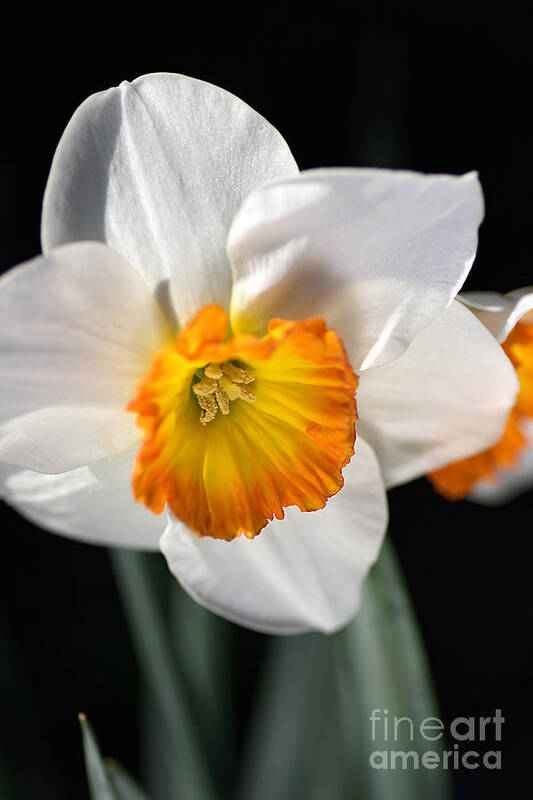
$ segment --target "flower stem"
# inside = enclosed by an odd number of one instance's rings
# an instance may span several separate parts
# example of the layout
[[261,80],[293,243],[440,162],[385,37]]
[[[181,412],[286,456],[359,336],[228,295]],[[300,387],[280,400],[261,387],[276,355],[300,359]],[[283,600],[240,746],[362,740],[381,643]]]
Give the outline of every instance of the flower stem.
[[[448,800],[453,797],[449,772],[440,764],[435,768],[426,769],[421,761],[418,769],[414,767],[414,756],[410,756],[408,768],[377,768],[371,765],[372,752],[384,751],[387,755],[374,758],[381,766],[392,751],[417,752],[420,759],[427,749],[440,754],[445,747],[443,738],[427,742],[420,734],[420,723],[429,717],[438,717],[438,708],[424,647],[414,612],[391,540],[388,535],[379,559],[365,583],[361,609],[353,621],[333,638],[343,733],[345,769],[349,784],[349,796],[364,800]],[[413,727],[406,721],[394,727],[394,718],[412,720]],[[373,724],[370,719],[373,714],[376,720]]]
[[156,599],[153,582],[150,577],[148,560],[150,556],[134,551],[114,549],[111,553],[111,559],[133,643],[143,678],[156,706],[156,714],[161,719],[166,737],[164,750],[167,773],[173,784],[167,787],[167,797],[171,800],[215,800],[216,796],[204,751],[201,746],[199,734],[183,687],[179,668],[171,648],[161,609]]

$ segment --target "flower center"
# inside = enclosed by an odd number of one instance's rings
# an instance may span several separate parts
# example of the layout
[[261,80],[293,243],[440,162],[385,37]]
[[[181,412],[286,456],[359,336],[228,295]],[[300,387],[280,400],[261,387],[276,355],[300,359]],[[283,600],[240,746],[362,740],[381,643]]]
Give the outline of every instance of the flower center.
[[200,421],[203,426],[214,420],[219,410],[224,415],[230,415],[230,403],[238,399],[251,403],[256,399],[254,393],[245,386],[254,381],[255,377],[249,369],[238,366],[229,360],[221,363],[210,363],[204,368],[198,370],[195,374],[195,380],[192,385],[192,390],[201,409]]
[[230,540],[242,534],[252,538],[274,518],[283,519],[286,507],[297,506],[302,512],[321,509],[343,486],[342,470],[354,453],[357,379],[347,359],[341,340],[320,318],[303,321],[272,320],[263,338],[242,334],[229,338],[226,312],[218,305],[205,306],[173,342],[157,352],[147,375],[127,408],[137,413],[144,436],[133,473],[133,495],[156,514],[166,507],[198,535]]

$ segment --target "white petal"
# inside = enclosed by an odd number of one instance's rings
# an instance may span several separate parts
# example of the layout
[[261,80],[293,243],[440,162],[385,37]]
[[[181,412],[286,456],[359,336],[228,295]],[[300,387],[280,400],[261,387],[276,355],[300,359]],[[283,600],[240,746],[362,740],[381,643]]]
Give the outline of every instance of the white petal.
[[450,303],[460,288],[473,262],[477,244],[477,229],[483,215],[483,199],[477,176],[473,173],[460,177],[371,169],[305,171],[300,176],[276,182],[257,190],[245,201],[231,228],[227,248],[236,274],[232,304],[232,316],[235,329],[262,329],[270,317],[290,318],[323,317],[345,338],[352,365],[357,369],[386,363],[402,353],[416,334]]
[[387,487],[403,483],[454,461],[484,450],[500,438],[519,388],[515,370],[493,337],[471,312],[459,302],[455,303],[415,338],[411,346],[403,356],[388,365],[362,373],[357,393],[359,421],[356,427],[376,451]]
[[170,336],[169,328],[142,278],[120,256],[101,244],[82,243],[63,247],[11,270],[0,281],[0,353],[0,381],[2,388],[0,403],[0,460],[43,472],[63,472],[123,450],[139,437],[134,415],[123,410],[158,349]]
[[106,242],[130,261],[157,292],[163,307],[172,306],[181,325],[203,305],[213,301],[228,305],[231,291],[231,272],[224,247],[231,220],[245,197],[265,180],[291,175],[298,170],[287,145],[277,131],[263,118],[236,97],[218,87],[183,76],[163,73],[146,75],[90,97],[78,108],[66,129],[56,151],[44,199],[42,227],[43,251],[61,244],[84,239]]
[[500,469],[495,482],[481,481],[467,498],[484,505],[499,505],[505,503],[524,492],[533,490],[533,421],[528,421],[524,427],[529,443],[528,448],[523,454],[518,464],[512,468]]
[[358,609],[361,584],[369,568],[377,557],[387,522],[386,500],[378,465],[371,449],[362,439],[357,439],[355,456],[344,471],[345,487],[329,500],[324,510],[304,513],[295,508],[287,509],[285,520],[271,522],[253,541],[241,536],[231,542],[197,537],[175,518],[171,518],[160,544],[172,572],[190,595],[198,602],[218,614],[247,627],[266,632],[290,634],[314,629],[330,632],[344,625]]
[[499,342],[503,342],[519,320],[523,319],[527,322],[533,323],[533,314],[528,318],[529,313],[533,308],[533,287],[529,286],[516,290],[504,295],[494,292],[488,292],[478,291],[461,293],[458,299],[473,310],[478,317],[497,339]]
[[0,496],[20,513],[38,526],[52,532],[89,543],[122,546],[157,551],[159,539],[166,525],[166,516],[153,514],[134,500],[131,487],[131,476],[138,447],[134,445],[122,453],[65,473],[56,475],[47,475],[0,463]]

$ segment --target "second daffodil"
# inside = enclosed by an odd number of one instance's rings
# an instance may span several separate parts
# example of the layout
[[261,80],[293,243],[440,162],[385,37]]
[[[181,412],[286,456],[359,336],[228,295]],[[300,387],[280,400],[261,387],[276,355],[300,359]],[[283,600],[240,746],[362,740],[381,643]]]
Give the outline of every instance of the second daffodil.
[[525,287],[504,295],[494,292],[466,292],[461,294],[460,299],[480,320],[499,342],[515,369],[519,383],[519,392],[514,406],[510,411],[502,436],[490,447],[463,459],[455,461],[432,473],[428,476],[437,491],[450,500],[468,499],[489,505],[502,503],[523,491],[533,488],[533,287]]
[[500,436],[518,387],[513,369],[490,333],[455,297],[474,260],[483,199],[475,173],[459,177],[370,169],[325,169],[300,172],[285,142],[271,125],[239,99],[215,86],[178,75],[152,74],[89,97],[75,113],[57,148],[45,194],[42,223],[43,255],[8,272],[0,284],[2,398],[0,424],[2,495],[19,511],[45,529],[91,542],[162,550],[174,575],[196,600],[228,618],[260,630],[285,633],[314,629],[333,631],[347,622],[357,609],[360,584],[379,551],[387,518],[385,489],[490,445]]

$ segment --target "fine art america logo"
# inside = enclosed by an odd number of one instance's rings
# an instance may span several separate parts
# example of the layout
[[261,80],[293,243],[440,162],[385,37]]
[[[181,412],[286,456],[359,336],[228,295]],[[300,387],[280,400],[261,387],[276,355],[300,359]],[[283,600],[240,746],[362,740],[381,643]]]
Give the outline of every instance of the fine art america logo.
[[501,742],[502,726],[505,721],[500,709],[495,710],[494,716],[484,717],[457,717],[447,726],[437,717],[428,717],[417,723],[407,716],[392,716],[387,709],[373,709],[369,718],[371,729],[371,740],[375,749],[369,755],[370,766],[376,770],[442,769],[447,770],[470,769],[502,769],[502,749],[487,749],[487,743]]

